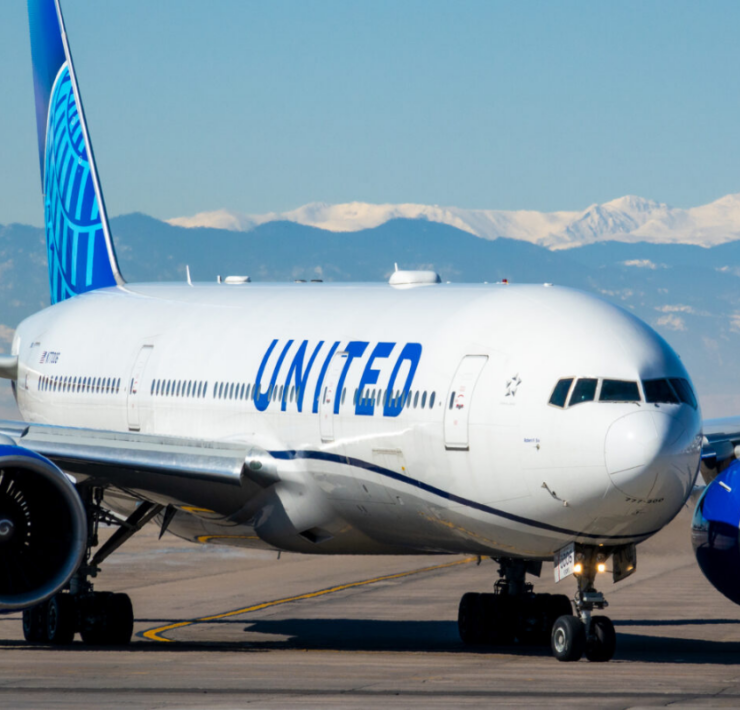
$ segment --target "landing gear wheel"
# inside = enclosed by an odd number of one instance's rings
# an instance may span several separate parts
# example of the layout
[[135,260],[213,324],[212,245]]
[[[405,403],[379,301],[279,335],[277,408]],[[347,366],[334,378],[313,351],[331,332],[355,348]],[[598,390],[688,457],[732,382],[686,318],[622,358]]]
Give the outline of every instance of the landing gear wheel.
[[564,662],[572,662],[580,660],[585,650],[586,642],[585,626],[579,618],[572,616],[561,616],[556,621],[552,629],[551,646],[553,654],[557,660]]
[[549,613],[552,619],[552,624],[561,616],[572,616],[573,614],[572,605],[570,600],[565,594],[560,594],[552,596],[549,601]]
[[45,641],[46,629],[46,604],[42,603],[34,607],[23,610],[23,631],[25,640],[30,643],[39,643]]
[[95,593],[86,602],[82,621],[81,636],[85,644],[98,646],[125,645],[129,643],[132,637],[134,616],[130,599],[127,594]]
[[126,645],[130,643],[133,634],[134,616],[132,604],[129,595],[122,593],[111,594],[108,600],[107,606],[108,620],[108,643],[111,645]]
[[480,604],[481,626],[483,630],[483,642],[493,645],[503,646],[513,644],[516,635],[516,631],[522,612],[519,598],[501,594],[486,593],[480,595]]
[[616,635],[613,623],[607,616],[593,616],[591,619],[591,634],[588,639],[586,644],[585,653],[587,659],[592,662],[607,662],[613,658],[616,648]]
[[470,592],[463,595],[459,604],[458,617],[458,629],[461,640],[466,645],[475,645],[483,643],[484,631],[481,615],[481,611],[480,594]]
[[76,630],[76,609],[74,600],[69,594],[57,594],[48,601],[46,607],[46,640],[50,643],[56,645],[68,645],[73,642]]

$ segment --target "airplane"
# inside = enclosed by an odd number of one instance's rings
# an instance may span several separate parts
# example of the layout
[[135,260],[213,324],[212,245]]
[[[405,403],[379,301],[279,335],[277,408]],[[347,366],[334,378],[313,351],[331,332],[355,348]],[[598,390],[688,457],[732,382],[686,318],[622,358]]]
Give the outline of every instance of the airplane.
[[[148,523],[193,543],[336,555],[466,554],[493,559],[499,566],[492,592],[464,594],[457,613],[461,640],[468,645],[548,644],[559,661],[610,661],[617,641],[597,579],[609,571],[617,582],[636,572],[636,547],[667,525],[692,495],[699,468],[713,480],[699,503],[713,525],[711,501],[734,486],[734,443],[740,442],[740,422],[729,419],[706,439],[692,382],[678,355],[652,328],[628,312],[591,294],[552,285],[444,284],[434,271],[394,270],[387,283],[256,283],[237,275],[209,283],[127,283],[119,270],[59,0],[28,0],[51,304],[18,325],[9,355],[0,356],[0,376],[9,379],[23,420],[0,422],[0,610],[23,610],[23,633],[28,642],[70,645],[78,633],[89,646],[130,643],[135,615],[128,595],[94,589],[93,580],[105,559]],[[556,581],[575,580],[575,596],[536,594],[527,576],[538,577],[551,560]],[[715,576],[728,559],[722,550],[703,560]],[[100,524],[117,526],[107,542],[98,545]],[[734,506],[734,554],[738,556],[738,505]],[[713,543],[694,526],[699,550]]]

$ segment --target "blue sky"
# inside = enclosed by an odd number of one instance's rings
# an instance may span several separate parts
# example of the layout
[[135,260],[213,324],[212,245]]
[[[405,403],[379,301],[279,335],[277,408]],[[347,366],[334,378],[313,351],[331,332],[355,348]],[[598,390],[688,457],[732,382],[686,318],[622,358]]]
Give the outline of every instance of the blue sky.
[[[110,215],[140,210],[161,219],[221,208],[252,212],[292,209],[311,201],[411,202],[499,209],[577,209],[626,194],[636,194],[687,208],[740,190],[740,41],[740,4],[733,2],[525,2],[405,0],[269,0],[63,0],[68,30]],[[1,80],[0,222],[42,223],[25,1],[15,0],[0,7],[0,52]]]

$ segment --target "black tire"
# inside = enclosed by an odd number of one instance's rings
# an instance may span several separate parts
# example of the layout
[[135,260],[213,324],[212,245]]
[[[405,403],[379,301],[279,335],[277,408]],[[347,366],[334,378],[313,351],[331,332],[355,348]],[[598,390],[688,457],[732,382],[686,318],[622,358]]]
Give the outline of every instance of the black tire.
[[574,662],[580,660],[585,650],[586,642],[585,626],[580,619],[571,615],[565,615],[558,618],[553,626],[551,640],[551,646],[553,654],[557,660],[564,662]]
[[573,611],[571,601],[566,595],[559,594],[557,595],[552,595],[549,603],[550,613],[552,617],[553,623],[561,616],[573,616]]
[[540,595],[547,598],[543,612],[545,616],[544,623],[542,645],[546,646],[551,643],[552,633],[553,627],[558,618],[562,616],[572,616],[573,614],[571,602],[566,595]]
[[57,594],[47,602],[46,615],[46,640],[53,645],[68,645],[73,642],[77,626],[75,601],[69,594]]
[[80,633],[85,644],[95,646],[127,645],[132,637],[134,620],[132,604],[127,594],[95,593],[92,599],[88,600],[83,616]]
[[483,634],[482,643],[499,646],[513,645],[520,624],[521,606],[519,598],[502,594],[485,593],[479,595],[479,603],[481,626]]
[[476,645],[483,643],[484,629],[481,616],[480,594],[476,593],[467,593],[461,598],[458,611],[458,629],[460,637],[463,643],[467,645]]
[[31,608],[23,610],[23,631],[25,640],[30,643],[40,643],[46,641],[46,623],[45,614],[47,604],[43,603]]
[[550,594],[536,594],[510,598],[514,604],[508,608],[501,609],[505,616],[502,620],[503,629],[508,627],[511,638],[524,645],[540,646],[549,644],[552,623],[549,623],[548,614]]
[[126,645],[130,643],[133,634],[134,618],[133,608],[130,598],[127,594],[119,593],[110,595],[107,605],[109,645]]
[[591,634],[587,640],[585,652],[586,658],[592,662],[608,662],[613,658],[616,648],[616,635],[613,623],[607,616],[594,616],[591,620]]

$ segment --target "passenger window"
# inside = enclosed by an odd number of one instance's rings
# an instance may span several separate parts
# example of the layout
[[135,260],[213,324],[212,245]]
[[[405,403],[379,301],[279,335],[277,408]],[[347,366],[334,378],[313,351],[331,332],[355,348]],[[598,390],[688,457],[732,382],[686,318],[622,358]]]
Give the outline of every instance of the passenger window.
[[569,407],[580,403],[593,401],[595,397],[595,393],[598,380],[590,378],[585,378],[577,380],[570,398]]
[[647,403],[663,403],[678,404],[679,400],[677,396],[666,379],[656,379],[652,380],[643,380],[643,387]]
[[430,396],[429,403],[429,407],[430,409],[433,408],[435,400],[436,394],[435,392],[432,392]]
[[558,381],[553,391],[549,401],[549,404],[562,408],[564,408],[567,400],[567,396],[570,390],[570,388],[573,382],[573,378],[566,378]]
[[681,400],[683,402],[696,409],[698,405],[695,397],[688,380],[681,378],[671,378],[670,382]]
[[639,402],[641,399],[636,382],[603,379],[599,400],[603,402]]

